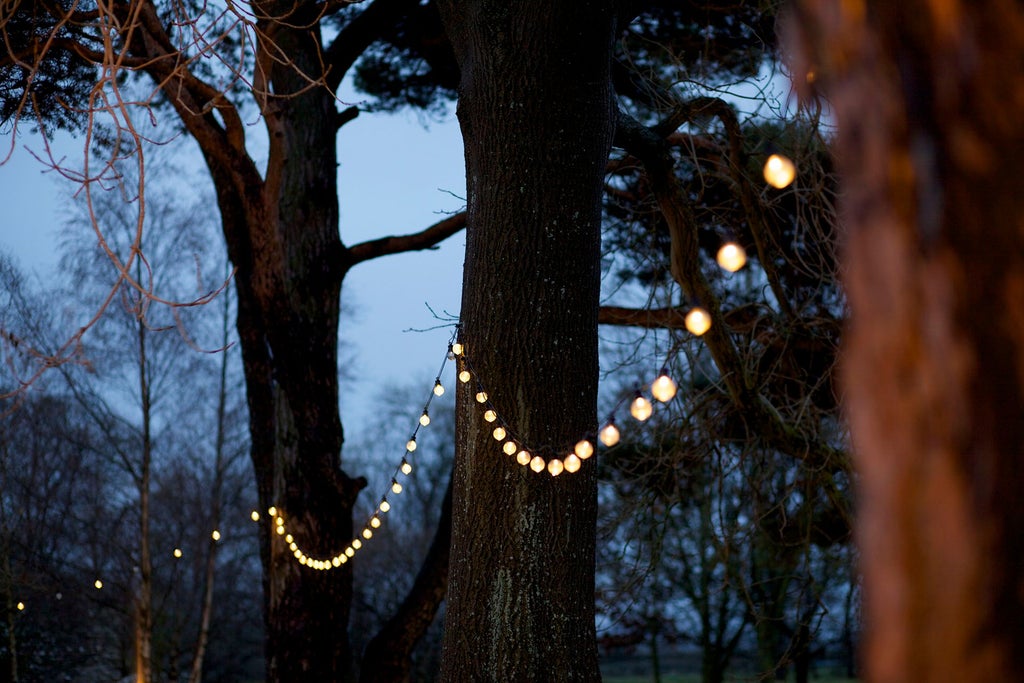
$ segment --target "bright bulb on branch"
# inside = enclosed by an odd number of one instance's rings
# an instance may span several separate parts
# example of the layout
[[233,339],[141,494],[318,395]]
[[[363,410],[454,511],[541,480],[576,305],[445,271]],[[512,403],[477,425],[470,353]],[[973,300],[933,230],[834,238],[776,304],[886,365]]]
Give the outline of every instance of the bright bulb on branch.
[[530,467],[533,471],[538,473],[544,470],[545,466],[545,461],[539,456],[534,456],[530,462]]
[[211,534],[211,538],[215,541],[219,541],[221,537],[219,530],[214,529]]
[[581,460],[585,460],[593,455],[594,449],[593,444],[588,440],[584,439],[579,441],[575,446],[574,451],[575,456]]
[[564,461],[564,466],[566,471],[570,473],[575,473],[581,468],[581,460],[575,453],[567,455]]
[[531,454],[525,450],[521,450],[517,455],[517,463],[523,466],[530,464],[531,460]]
[[698,306],[690,310],[685,317],[685,325],[688,331],[697,336],[703,335],[711,326],[711,320],[710,316],[706,310]]
[[400,467],[400,471],[405,475],[409,475],[412,471],[412,467],[410,463],[406,461],[403,461]]
[[779,154],[772,154],[766,160],[763,171],[766,182],[773,187],[779,189],[783,189],[794,181],[796,173],[796,168],[794,163],[786,156]]
[[401,484],[397,481],[393,481],[391,489],[393,493],[398,494],[402,492],[403,488]]
[[430,418],[428,412],[425,410],[419,419],[420,426],[428,426],[430,423]]
[[499,441],[503,441],[506,436],[506,431],[503,427],[499,426],[493,430],[492,435],[495,440]]
[[731,241],[722,245],[718,251],[716,257],[717,262],[721,268],[729,272],[735,272],[741,269],[746,263],[747,258],[745,250],[736,242]]
[[505,442],[503,446],[503,451],[508,455],[512,455],[516,453],[517,447],[516,443],[510,440]]
[[651,385],[651,393],[657,400],[663,403],[670,401],[677,394],[677,385],[668,375],[664,369]]
[[482,404],[487,402],[488,397],[486,392],[481,391],[476,394],[475,399],[477,402]]
[[173,556],[176,558],[181,558],[183,554],[181,549],[176,547],[173,551]]
[[433,392],[436,396],[440,396],[444,394],[445,390],[439,379],[437,379],[433,388]]
[[497,417],[496,411],[488,409],[490,410],[485,411],[484,416],[485,421],[490,422],[494,422]]
[[416,450],[417,444],[415,438],[411,438],[406,444],[406,448],[408,452],[412,452]]
[[456,342],[452,344],[451,349],[453,353],[457,356],[462,354],[464,349],[461,343]]
[[599,437],[602,443],[607,447],[613,447],[620,441],[620,432],[613,422],[609,422],[600,432]]
[[19,601],[16,606],[19,611],[23,611],[25,609],[25,605],[24,603]]
[[382,500],[379,506],[380,511],[386,513],[391,509],[390,503],[386,500]]
[[277,511],[276,507],[271,506],[268,510],[268,514],[273,518],[273,517],[277,517]]
[[377,517],[375,516],[371,518],[369,523],[372,528],[379,528],[381,525],[381,520]]
[[362,545],[363,545],[361,540],[357,538],[352,541],[351,546],[354,550],[357,550],[361,549]]
[[363,529],[362,534],[363,538],[367,539],[368,540],[372,538],[373,534],[372,530],[370,528],[367,528]]
[[458,379],[463,383],[467,383],[471,378],[471,373],[467,370],[461,370],[458,375]]
[[564,468],[563,462],[558,459],[552,459],[548,464],[547,468],[549,472],[552,476],[557,476],[563,472]]
[[260,515],[258,511],[254,510],[251,513],[250,518],[251,516],[252,521],[257,522],[260,520]]
[[635,398],[630,407],[630,412],[633,417],[641,422],[647,420],[651,415],[653,411],[653,406],[648,400],[638,393]]
[[98,579],[94,582],[94,586],[97,590],[102,589],[103,585],[103,582],[99,579]]

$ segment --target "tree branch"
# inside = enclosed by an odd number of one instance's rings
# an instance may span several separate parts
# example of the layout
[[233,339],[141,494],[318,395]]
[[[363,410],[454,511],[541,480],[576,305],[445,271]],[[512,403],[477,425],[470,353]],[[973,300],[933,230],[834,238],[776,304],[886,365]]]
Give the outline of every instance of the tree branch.
[[376,0],[355,17],[340,31],[326,51],[324,60],[327,65],[325,83],[332,92],[337,89],[345,75],[354,63],[372,43],[380,39],[384,31],[406,12],[417,4],[412,0]]
[[390,236],[364,242],[354,245],[347,250],[347,265],[350,266],[382,256],[432,248],[442,241],[462,230],[466,224],[466,214],[464,211],[453,215],[431,226],[420,232],[401,236]]

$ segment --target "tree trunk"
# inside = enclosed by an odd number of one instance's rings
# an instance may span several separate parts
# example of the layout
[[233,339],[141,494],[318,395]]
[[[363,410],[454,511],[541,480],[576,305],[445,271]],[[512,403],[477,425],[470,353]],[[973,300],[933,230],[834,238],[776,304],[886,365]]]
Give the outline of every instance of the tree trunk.
[[[596,409],[601,187],[613,125],[609,72],[614,20],[610,2],[496,2],[492,0],[449,0],[440,4],[460,64],[462,76],[458,114],[465,143],[468,201],[467,239],[462,308],[462,339],[476,376],[513,437],[549,461],[569,454],[578,439],[596,430]],[[459,384],[450,579],[441,678],[446,681],[599,681],[593,604],[596,507],[595,461],[590,459],[574,474],[534,473],[503,452],[474,397],[476,384]]]
[[153,628],[152,605],[152,563],[149,534],[150,487],[152,458],[152,400],[149,381],[150,368],[147,355],[147,329],[145,321],[140,318],[134,322],[137,326],[139,395],[142,413],[141,458],[138,483],[139,501],[139,584],[136,599],[135,642],[135,671],[136,683],[152,683],[152,640]]
[[860,485],[859,528],[865,600],[865,673],[868,681],[1016,681],[1024,669],[1024,543],[1024,509],[1019,500],[1024,481],[1024,418],[1024,199],[1019,168],[1024,152],[1024,9],[1006,0],[926,2],[832,2],[804,0],[798,18],[806,57],[795,73],[813,75],[833,103],[838,125],[837,153],[844,184],[842,214],[848,230],[845,275],[852,320],[846,340],[845,382]]

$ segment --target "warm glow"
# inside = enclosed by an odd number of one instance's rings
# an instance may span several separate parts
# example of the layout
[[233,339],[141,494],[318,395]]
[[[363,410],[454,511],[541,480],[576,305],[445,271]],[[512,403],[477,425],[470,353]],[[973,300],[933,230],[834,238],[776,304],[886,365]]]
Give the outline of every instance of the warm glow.
[[488,397],[486,392],[481,391],[476,394],[475,399],[477,402],[482,404],[487,402]]
[[544,470],[545,466],[545,461],[539,456],[534,456],[530,462],[530,466],[533,471],[538,473]]
[[285,530],[284,526],[277,526],[276,529],[276,533],[279,535],[283,535],[285,534]]
[[272,517],[276,517],[278,513],[276,507],[271,506],[268,510],[268,514]]
[[296,543],[293,541],[288,541],[289,545],[289,549],[294,552],[298,551],[298,547]]
[[471,378],[471,373],[467,370],[461,370],[458,375],[459,380],[463,383],[467,383]]
[[368,540],[372,538],[373,534],[372,530],[368,528],[364,528],[362,532],[362,536],[366,539]]
[[581,459],[575,454],[569,454],[564,460],[564,469],[570,473],[576,473],[581,467]]
[[181,558],[183,554],[181,549],[176,547],[173,551],[173,556],[176,558]]
[[527,466],[531,461],[531,454],[525,450],[521,450],[517,455],[517,461],[520,465]]
[[344,551],[345,556],[349,557],[349,558],[353,557],[355,553],[355,549],[354,548],[350,546],[351,547],[347,547]]
[[673,398],[677,392],[677,387],[675,382],[663,371],[654,381],[651,386],[651,393],[656,399],[663,403],[667,402]]
[[257,522],[260,520],[260,515],[258,511],[254,509],[251,513],[250,517],[251,517],[252,521]]
[[506,431],[503,427],[499,426],[493,430],[492,435],[495,440],[499,441],[503,441],[506,436]]
[[630,407],[630,412],[633,417],[639,421],[645,421],[650,417],[653,411],[653,406],[648,400],[638,393]]
[[416,450],[417,444],[415,438],[411,438],[406,444],[406,448],[408,452],[412,452]]
[[406,461],[403,461],[400,467],[400,471],[405,475],[409,475],[413,469],[410,463]]
[[461,355],[463,352],[463,345],[457,342],[452,345],[451,349],[454,355]]
[[424,426],[428,426],[430,423],[430,418],[427,411],[425,410],[419,419],[420,425]]
[[710,316],[706,310],[700,307],[693,307],[685,317],[685,326],[691,333],[697,336],[703,335],[711,326],[711,320]]
[[215,541],[219,541],[221,537],[219,530],[214,529],[211,534],[211,538]]
[[602,443],[607,447],[615,446],[620,441],[620,432],[614,423],[610,422],[600,431],[599,437]]
[[342,562],[339,556],[335,557],[331,559],[331,564],[335,567],[339,567]]
[[772,154],[767,159],[764,166],[764,178],[769,185],[778,189],[785,188],[795,180],[796,168],[793,162],[786,156],[779,154]]
[[294,537],[290,534],[285,535],[285,542],[290,544],[294,541]]
[[352,541],[351,546],[354,550],[359,550],[362,546],[362,541],[357,538]]
[[19,601],[16,606],[19,611],[23,611],[25,609],[25,605],[24,603]]
[[394,481],[391,488],[392,492],[396,494],[400,494],[403,489],[402,485],[396,481]]
[[584,460],[588,458],[593,454],[594,450],[593,444],[588,440],[582,440],[575,444],[574,453],[580,460]]
[[433,388],[433,392],[436,396],[440,396],[444,394],[445,390],[439,379],[436,380]]
[[390,504],[387,500],[383,500],[380,504],[379,508],[381,512],[388,512],[391,508]]
[[485,421],[489,422],[493,422],[497,419],[497,415],[495,411],[490,409],[484,412],[484,417]]
[[98,589],[102,589],[103,585],[103,583],[101,580],[97,579],[94,583],[95,588]]
[[503,446],[503,451],[508,455],[512,455],[516,453],[517,447],[516,443],[510,440],[505,442]]
[[370,526],[373,528],[379,528],[381,525],[381,520],[377,517],[375,516],[370,519]]
[[549,472],[552,476],[558,476],[564,470],[564,466],[562,461],[558,459],[552,459],[548,464],[547,468]]
[[741,269],[746,263],[747,259],[745,250],[736,242],[731,241],[722,245],[717,253],[716,260],[720,267],[729,272],[735,272]]

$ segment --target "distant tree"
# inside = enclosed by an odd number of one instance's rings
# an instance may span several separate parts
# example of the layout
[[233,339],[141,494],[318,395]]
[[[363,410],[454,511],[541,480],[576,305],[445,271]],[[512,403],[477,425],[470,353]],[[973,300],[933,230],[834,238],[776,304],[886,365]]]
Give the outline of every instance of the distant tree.
[[841,209],[846,232],[844,277],[852,315],[845,341],[844,380],[860,489],[859,530],[865,601],[865,678],[870,681],[988,681],[1017,679],[1024,670],[1024,545],[1024,508],[1018,502],[1024,475],[1019,447],[1024,439],[1024,333],[1021,278],[1024,268],[1023,196],[1019,188],[1019,164],[1024,148],[1024,101],[1016,95],[1024,84],[1024,12],[1019,4],[1001,1],[910,2],[799,2],[792,25],[795,80],[810,99],[820,93],[830,101],[837,128],[836,153],[842,178]]

